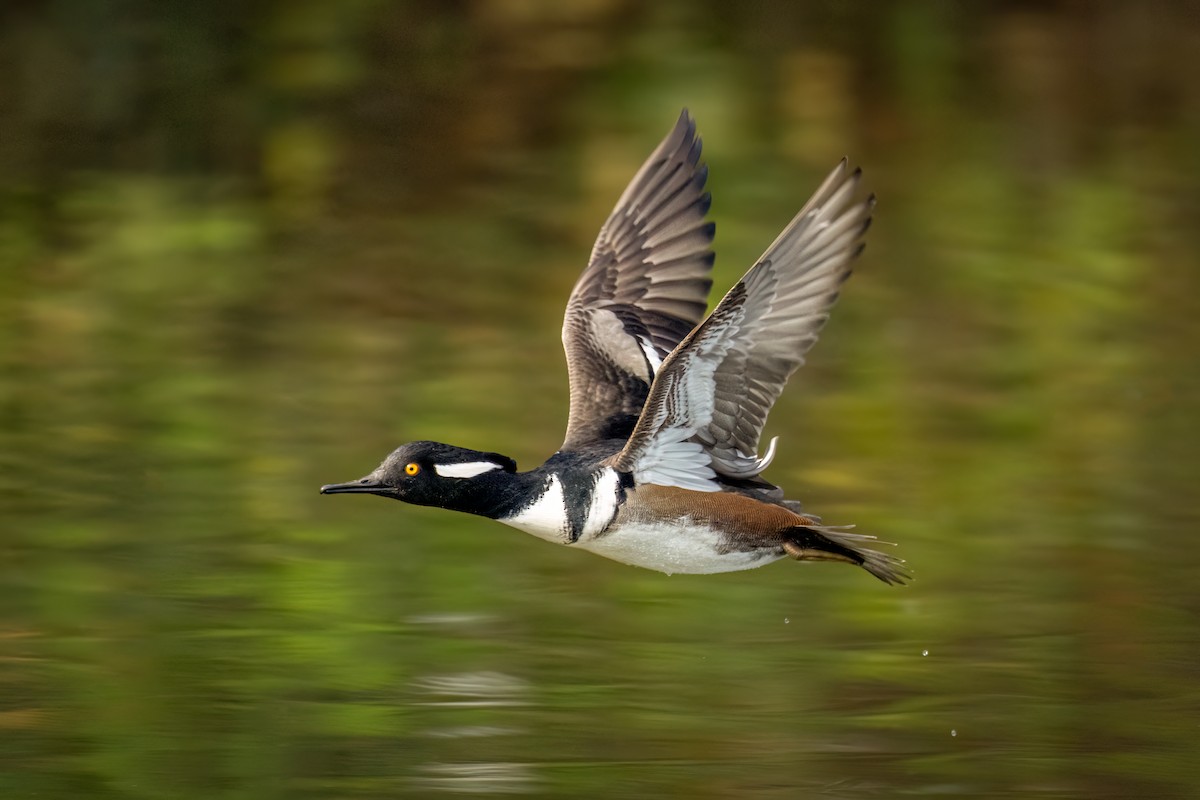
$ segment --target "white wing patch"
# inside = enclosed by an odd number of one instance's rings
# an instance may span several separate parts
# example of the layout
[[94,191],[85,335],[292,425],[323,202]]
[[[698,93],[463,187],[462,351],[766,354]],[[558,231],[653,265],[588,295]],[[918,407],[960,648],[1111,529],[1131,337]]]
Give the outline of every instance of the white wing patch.
[[638,337],[638,342],[650,366],[652,374],[655,374],[661,366],[662,359],[657,350],[651,341],[644,337]]
[[649,441],[634,466],[633,472],[636,482],[675,487],[704,492],[717,492],[721,487],[715,482],[716,474],[710,466],[711,459],[701,444],[685,440],[693,433],[688,429],[664,430]]
[[569,525],[563,487],[558,475],[552,475],[543,492],[534,502],[509,517],[499,519],[498,521],[548,541],[563,544],[569,540]]
[[598,476],[594,486],[591,501],[583,529],[581,538],[588,538],[600,533],[611,523],[617,512],[620,477],[616,470],[610,467],[604,469]]
[[456,478],[472,478],[492,470],[501,469],[502,465],[489,461],[478,461],[445,465],[439,464],[434,465],[435,472],[441,477]]

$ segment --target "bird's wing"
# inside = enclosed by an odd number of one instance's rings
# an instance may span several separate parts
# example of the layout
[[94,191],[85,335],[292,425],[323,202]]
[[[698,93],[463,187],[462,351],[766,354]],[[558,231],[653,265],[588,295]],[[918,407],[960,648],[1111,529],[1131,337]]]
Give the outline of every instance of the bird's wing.
[[701,140],[695,135],[695,123],[685,109],[675,126],[634,176],[599,233],[588,265],[577,282],[567,304],[562,333],[570,380],[570,415],[563,450],[576,449],[596,440],[628,435],[642,409],[651,384],[664,359],[703,317],[711,284],[713,224],[704,220],[712,199],[704,189],[708,168],[700,162]]
[[768,414],[791,374],[804,363],[804,355],[813,345],[861,248],[874,203],[873,196],[861,202],[854,199],[861,171],[849,172],[844,159],[764,254],[720,302],[707,319],[672,352],[660,368],[631,438],[613,463],[640,481],[706,491],[718,491],[717,477],[747,479],[760,474],[774,455],[774,441],[763,459],[758,456],[759,439]]

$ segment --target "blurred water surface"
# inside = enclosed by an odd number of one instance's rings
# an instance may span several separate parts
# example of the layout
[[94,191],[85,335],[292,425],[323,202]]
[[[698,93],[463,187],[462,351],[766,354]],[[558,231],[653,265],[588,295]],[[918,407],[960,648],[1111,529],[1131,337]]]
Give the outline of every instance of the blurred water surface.
[[[1200,789],[1200,548],[1196,547],[1200,387],[1200,96],[1190,75],[1200,34],[1196,4],[760,4],[747,13],[721,3],[395,3],[95,4],[66,1],[0,9],[0,787],[2,797],[195,798],[421,797],[444,793],[595,797],[1194,797]],[[364,475],[396,443],[424,437],[510,454],[531,468],[562,441],[567,390],[557,335],[561,309],[609,206],[684,104],[698,117],[711,170],[720,293],[755,259],[839,156],[849,152],[881,199],[867,252],[828,329],[768,424],[783,446],[769,475],[819,514],[897,542],[918,580],[896,589],[842,566],[779,564],[743,574],[665,577],[550,545],[490,522],[368,498],[318,497],[318,485]]]

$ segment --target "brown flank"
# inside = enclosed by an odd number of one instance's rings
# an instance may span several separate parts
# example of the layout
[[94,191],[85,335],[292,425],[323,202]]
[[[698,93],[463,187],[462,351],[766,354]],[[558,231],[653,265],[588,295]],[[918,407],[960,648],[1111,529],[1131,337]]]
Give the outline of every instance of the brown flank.
[[615,520],[614,526],[636,523],[652,523],[684,518],[694,524],[707,526],[726,534],[728,551],[746,552],[775,547],[797,560],[834,560],[859,565],[886,583],[905,583],[909,578],[900,559],[859,545],[874,538],[822,525],[815,520],[782,507],[730,492],[701,492],[675,487],[644,484],[630,491]]

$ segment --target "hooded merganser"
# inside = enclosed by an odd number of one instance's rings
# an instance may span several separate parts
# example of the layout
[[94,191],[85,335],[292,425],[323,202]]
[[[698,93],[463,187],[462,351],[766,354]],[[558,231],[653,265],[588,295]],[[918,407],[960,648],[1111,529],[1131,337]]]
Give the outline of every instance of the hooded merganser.
[[875,197],[854,201],[861,170],[849,171],[844,158],[760,259],[704,319],[711,282],[713,223],[704,221],[711,202],[694,122],[685,109],[673,129],[635,175],[600,232],[588,264],[569,297],[562,332],[570,383],[570,410],[565,442],[541,467],[522,473],[510,457],[427,441],[410,442],[393,451],[374,472],[355,482],[322,486],[321,493],[365,493],[489,517],[552,542],[577,547],[625,563],[670,573],[713,573],[753,568],[789,556],[798,560],[831,560],[857,564],[887,584],[907,581],[903,560],[862,546],[875,538],[824,524],[760,475],[776,455],[776,438],[759,458],[759,438],[769,411],[817,338],[858,253],[870,221]]

